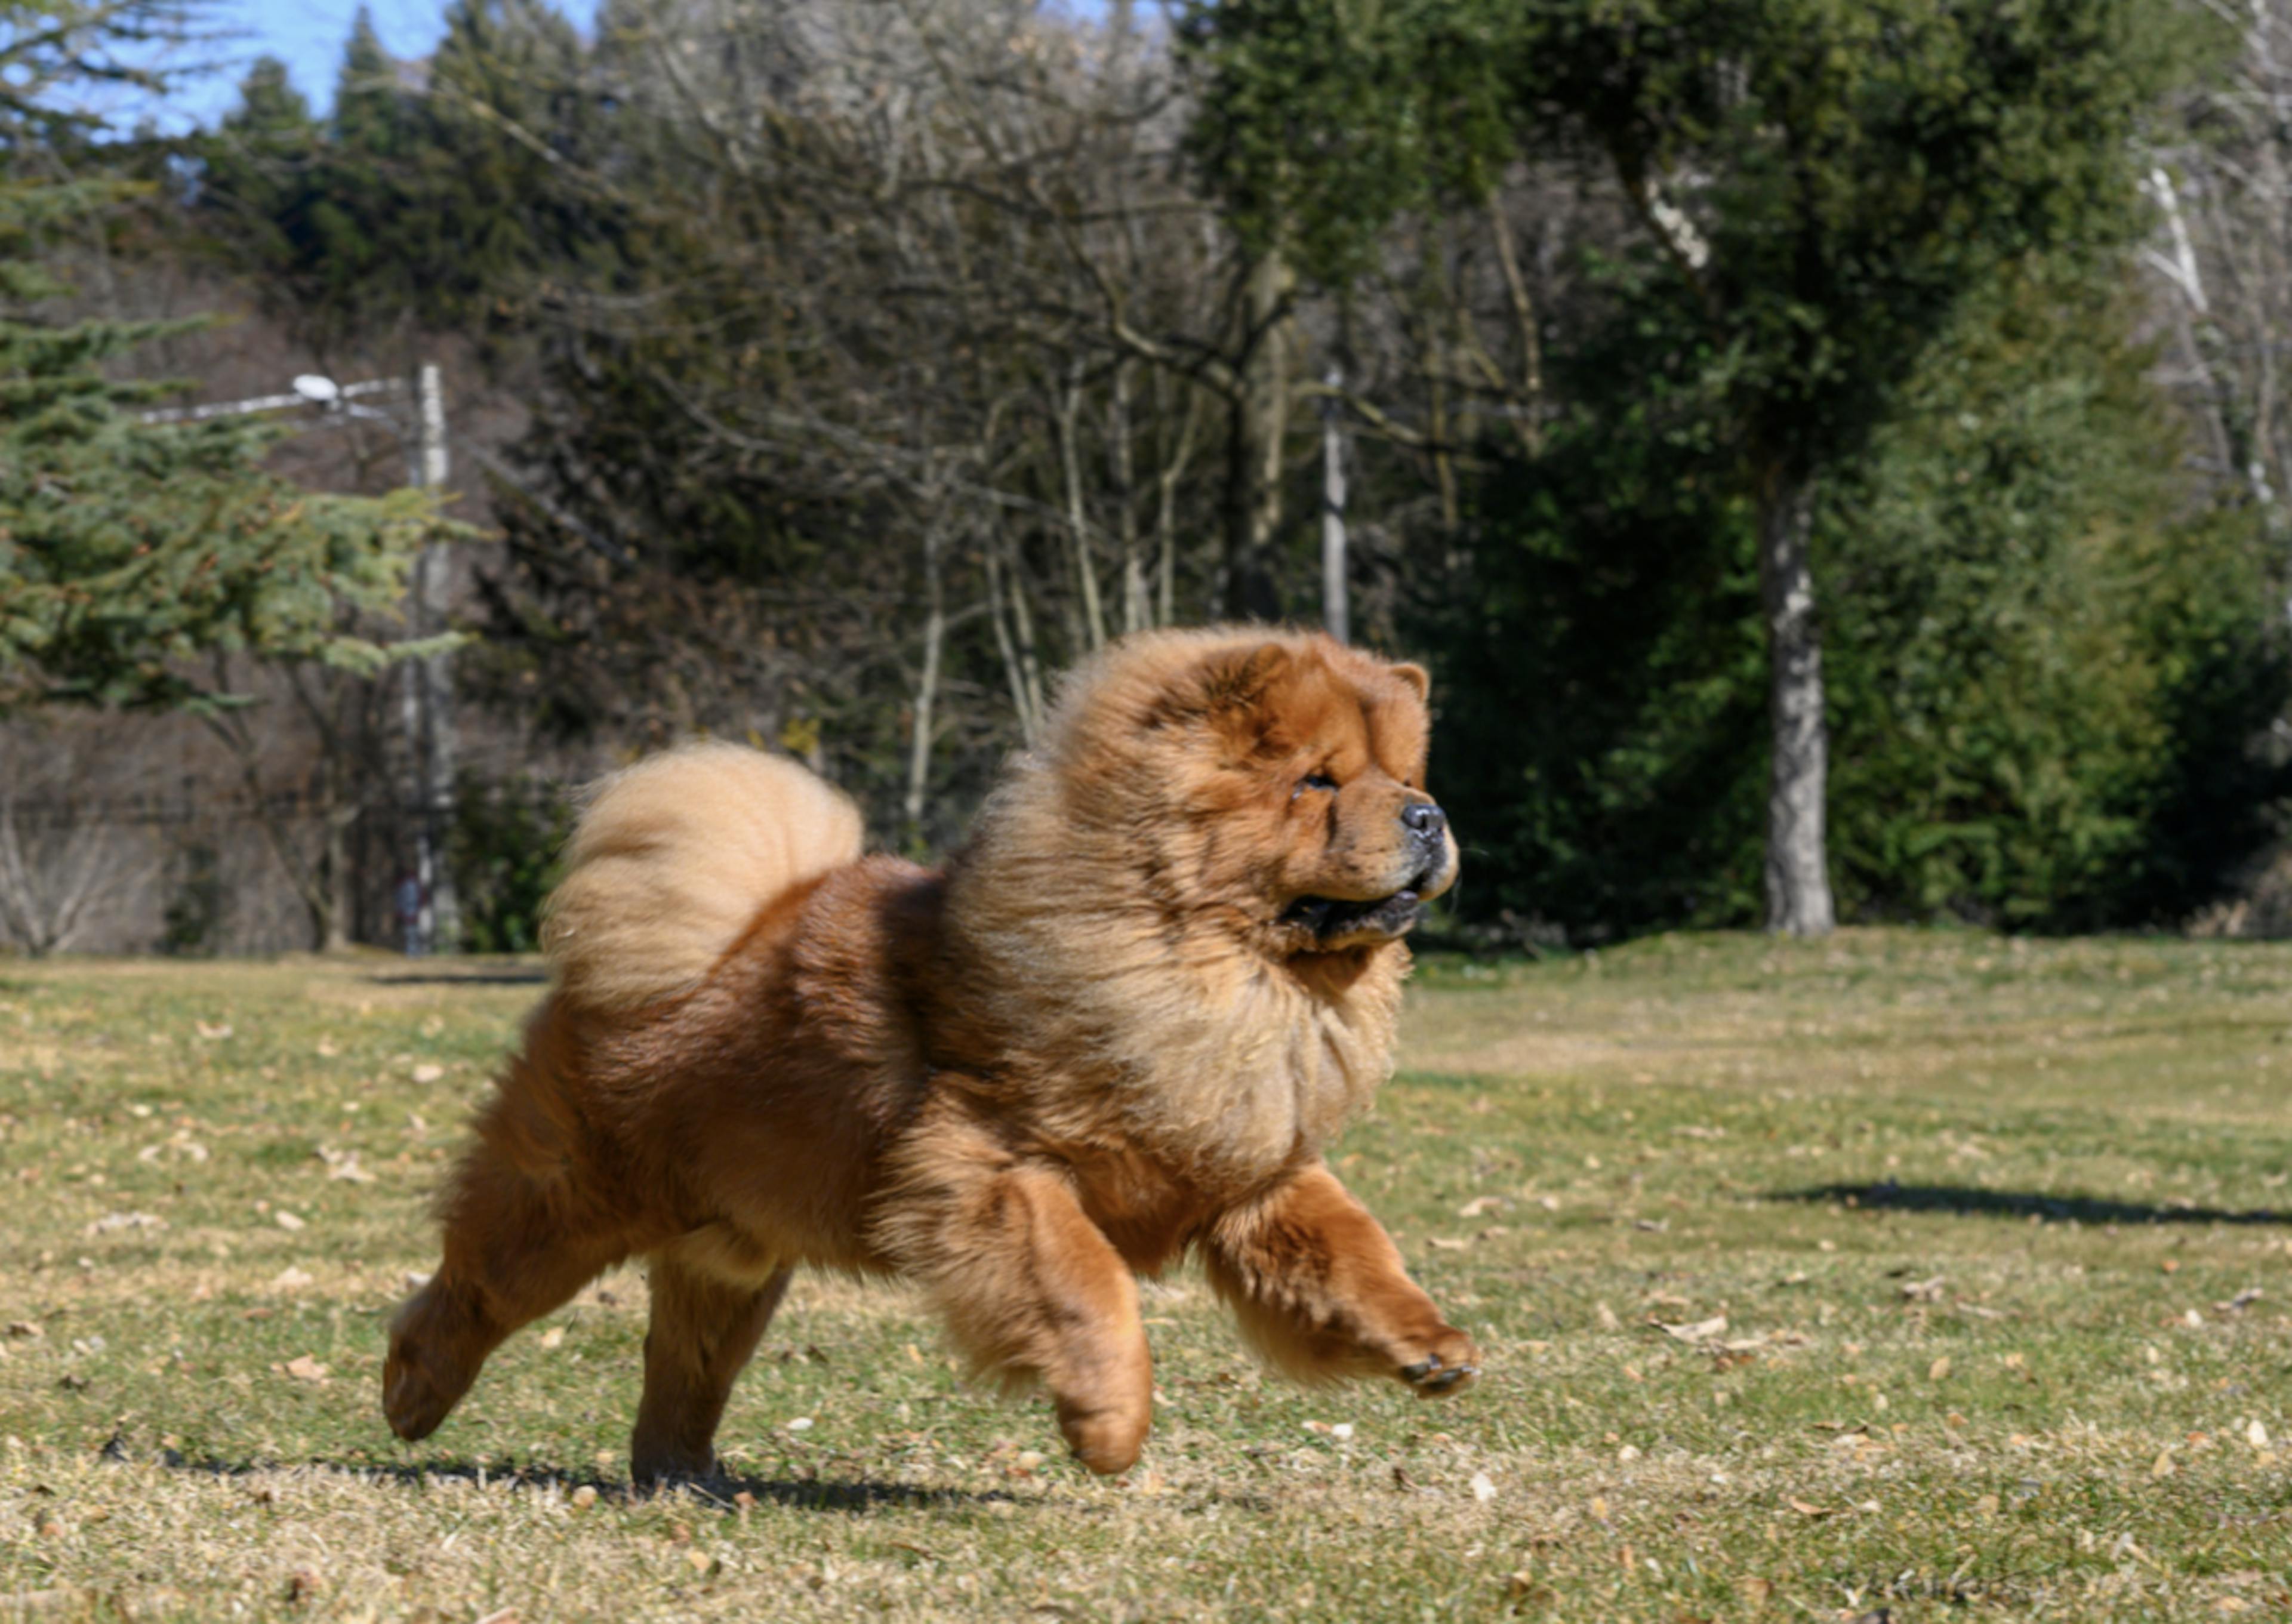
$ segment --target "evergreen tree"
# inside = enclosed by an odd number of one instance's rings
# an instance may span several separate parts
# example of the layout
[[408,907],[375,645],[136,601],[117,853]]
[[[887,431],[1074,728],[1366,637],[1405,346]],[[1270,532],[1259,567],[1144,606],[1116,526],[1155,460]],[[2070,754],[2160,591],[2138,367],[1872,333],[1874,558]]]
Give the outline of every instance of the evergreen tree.
[[[2129,143],[2134,121],[2166,82],[2178,16],[2151,0],[2044,0],[2024,6],[1965,6],[1950,0],[1651,0],[1520,6],[1509,0],[1416,0],[1414,26],[1355,40],[1295,0],[1238,0],[1198,10],[1193,28],[1214,131],[1272,120],[1279,139],[1215,141],[1213,168],[1236,197],[1330,200],[1311,218],[1375,223],[1352,200],[1405,198],[1408,185],[1352,180],[1392,164],[1473,182],[1514,154],[1586,149],[1602,156],[1641,228],[1638,249],[1653,271],[1613,319],[1670,320],[1716,403],[1734,454],[1728,481],[1753,511],[1771,668],[1765,895],[1769,927],[1809,935],[1828,930],[1834,912],[1826,837],[1828,739],[1820,599],[1810,547],[1820,489],[1851,474],[1931,343],[2001,270],[2032,254],[2107,255],[2138,224]],[[1358,80],[1372,117],[1347,118],[1331,76]],[[1383,41],[1386,60],[1329,66]]]
[[388,658],[387,650],[347,629],[351,613],[395,605],[409,560],[434,526],[426,499],[410,491],[380,501],[317,496],[295,489],[262,468],[267,432],[245,419],[148,424],[138,410],[165,392],[160,384],[119,381],[121,360],[169,326],[51,313],[70,290],[56,272],[59,236],[100,219],[126,189],[103,175],[56,179],[67,158],[90,163],[94,120],[69,109],[70,94],[93,80],[155,83],[117,53],[182,25],[174,11],[141,0],[34,6],[0,0],[0,707],[63,699],[137,705],[211,704],[225,699],[204,656],[227,650],[371,667]]
[[[1812,521],[1815,568],[1834,586],[1827,642],[1835,766],[1834,857],[1844,909],[1862,918],[1957,918],[2049,930],[2171,924],[2201,906],[2271,832],[2269,810],[2291,785],[2283,768],[2250,748],[2288,698],[2285,652],[2261,619],[2271,561],[2252,514],[2191,504],[2178,440],[2149,385],[2113,280],[2030,273],[1997,279],[1941,333],[1851,474],[1831,482]],[[1441,795],[1471,842],[1471,903],[1562,925],[1579,940],[1675,924],[1748,925],[1761,909],[1764,640],[1756,588],[1756,514],[1737,479],[1730,425],[1673,326],[1600,324],[1553,358],[1573,408],[1553,427],[1546,456],[1515,461],[1481,489],[1461,578],[1427,602],[1414,634],[1440,653]]]

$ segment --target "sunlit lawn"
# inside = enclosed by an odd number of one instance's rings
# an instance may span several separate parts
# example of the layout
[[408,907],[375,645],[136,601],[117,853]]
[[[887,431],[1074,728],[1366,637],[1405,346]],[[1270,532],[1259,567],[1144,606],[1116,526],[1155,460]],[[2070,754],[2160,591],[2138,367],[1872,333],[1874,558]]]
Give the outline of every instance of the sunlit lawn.
[[1802,947],[1747,937],[1675,938],[1549,964],[1438,962],[1420,974],[1400,1078],[1335,1154],[1434,1293],[1491,1353],[1480,1390],[1438,1407],[1380,1386],[1301,1393],[1261,1377],[1192,1273],[1149,1289],[1160,1400],[1146,1459],[1126,1479],[1101,1483],[1063,1460],[1046,1409],[970,1392],[905,1293],[822,1279],[801,1282],[737,1394],[722,1435],[732,1475],[710,1492],[631,1497],[625,1474],[646,1289],[628,1270],[504,1348],[464,1408],[424,1446],[391,1440],[375,1402],[384,1317],[432,1248],[422,1201],[534,988],[505,962],[467,966],[489,979],[421,979],[405,961],[0,966],[0,1617],[719,1617],[1722,1620],[1824,1618],[2213,1619],[2292,1610],[2292,948],[2163,941],[2013,942],[1982,935],[1884,932]]

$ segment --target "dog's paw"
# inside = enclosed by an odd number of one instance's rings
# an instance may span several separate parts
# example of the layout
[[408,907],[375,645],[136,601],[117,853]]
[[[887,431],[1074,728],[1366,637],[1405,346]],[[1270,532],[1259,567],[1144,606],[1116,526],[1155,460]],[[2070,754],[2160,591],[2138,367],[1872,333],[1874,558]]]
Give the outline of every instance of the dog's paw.
[[1421,1397],[1432,1398],[1452,1395],[1473,1386],[1481,1372],[1481,1353],[1469,1337],[1452,1329],[1444,1328],[1414,1360],[1400,1366],[1396,1374]]
[[632,1482],[639,1488],[666,1489],[715,1481],[722,1476],[721,1462],[711,1444],[680,1444],[641,1435],[633,1441],[631,1461]]
[[451,1386],[440,1383],[422,1363],[394,1350],[384,1366],[383,1410],[392,1430],[400,1438],[413,1442],[426,1437],[440,1426],[466,1390],[467,1381]]
[[392,1328],[383,1376],[383,1409],[396,1435],[409,1442],[423,1440],[439,1426],[472,1385],[483,1354],[472,1358],[465,1352],[446,1345],[453,1339],[440,1333],[435,1309],[435,1284],[410,1299],[399,1312]]

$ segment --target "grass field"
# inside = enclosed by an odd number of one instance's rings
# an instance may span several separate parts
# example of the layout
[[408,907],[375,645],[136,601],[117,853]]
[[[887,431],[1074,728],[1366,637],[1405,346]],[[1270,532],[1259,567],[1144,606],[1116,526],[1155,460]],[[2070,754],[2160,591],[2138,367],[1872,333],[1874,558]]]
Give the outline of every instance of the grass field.
[[534,987],[503,963],[422,974],[403,961],[0,966],[0,1617],[486,1618],[1303,1619],[2215,1619],[2292,1611],[2292,949],[2175,941],[2020,942],[1967,933],[1850,933],[1823,946],[1693,936],[1546,964],[1435,962],[1419,975],[1399,1079],[1334,1154],[1452,1317],[1481,1335],[1492,1363],[1477,1392],[1440,1406],[1380,1386],[1302,1393],[1261,1378],[1192,1274],[1149,1288],[1159,1373],[1155,1437],[1127,1479],[1098,1483],[1063,1459],[1046,1409],[970,1392],[902,1292],[802,1281],[736,1396],[722,1436],[731,1475],[713,1491],[632,1496],[625,1475],[646,1288],[629,1270],[506,1346],[459,1412],[424,1446],[395,1443],[375,1405],[384,1318],[432,1249],[422,1201]]

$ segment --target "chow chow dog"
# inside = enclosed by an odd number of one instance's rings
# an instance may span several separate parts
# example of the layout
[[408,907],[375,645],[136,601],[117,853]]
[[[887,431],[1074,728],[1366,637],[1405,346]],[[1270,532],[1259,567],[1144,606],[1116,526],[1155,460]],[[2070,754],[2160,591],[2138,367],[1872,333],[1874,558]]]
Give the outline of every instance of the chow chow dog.
[[1324,1147],[1389,1075],[1411,924],[1457,877],[1457,847],[1426,785],[1427,676],[1315,635],[1231,627],[1130,636],[1071,674],[1037,746],[1012,759],[965,844],[942,871],[861,851],[861,820],[850,801],[791,761],[714,743],[668,751],[605,781],[575,829],[544,935],[554,977],[441,1196],[443,1263],[393,1320],[383,1384],[388,1421],[409,1441],[439,1426],[502,1340],[627,1256],[648,1260],[652,1307],[632,1459],[638,1482],[709,1475],[722,1406],[799,1264],[916,1281],[976,1372],[1045,1387],[1072,1453],[1098,1474],[1130,1467],[1148,1434],[1153,1384],[1136,1283],[1191,1252],[1263,1356],[1303,1380],[1383,1374],[1432,1396],[1470,1386],[1481,1356],[1408,1277],[1392,1240],[1323,1162]]

